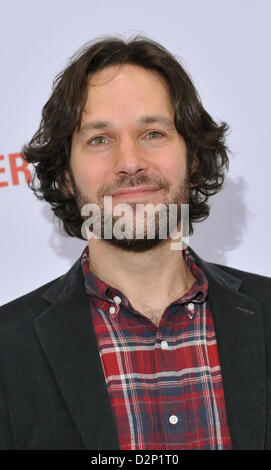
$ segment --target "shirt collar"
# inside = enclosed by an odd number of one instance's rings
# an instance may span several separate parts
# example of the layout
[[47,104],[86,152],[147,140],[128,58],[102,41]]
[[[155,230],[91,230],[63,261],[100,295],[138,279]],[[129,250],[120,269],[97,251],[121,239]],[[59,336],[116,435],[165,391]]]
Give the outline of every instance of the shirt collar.
[[[129,301],[123,293],[117,289],[109,285],[99,278],[91,271],[89,269],[89,248],[87,244],[81,256],[81,266],[83,274],[86,291],[88,295],[92,295],[98,297],[103,300],[112,303],[115,296],[120,297],[123,305],[129,306]],[[194,283],[189,290],[180,298],[173,302],[174,306],[176,304],[201,303],[205,301],[208,291],[208,279],[202,270],[196,265],[195,260],[187,247],[181,251],[187,264],[191,272],[196,279]]]

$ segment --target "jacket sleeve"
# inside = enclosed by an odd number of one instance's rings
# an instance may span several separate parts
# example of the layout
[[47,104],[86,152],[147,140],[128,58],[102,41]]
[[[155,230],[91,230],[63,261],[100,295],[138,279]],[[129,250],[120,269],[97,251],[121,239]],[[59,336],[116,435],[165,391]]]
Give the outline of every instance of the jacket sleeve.
[[14,436],[12,428],[12,423],[11,414],[7,403],[1,387],[0,388],[0,450],[15,450],[15,443]]

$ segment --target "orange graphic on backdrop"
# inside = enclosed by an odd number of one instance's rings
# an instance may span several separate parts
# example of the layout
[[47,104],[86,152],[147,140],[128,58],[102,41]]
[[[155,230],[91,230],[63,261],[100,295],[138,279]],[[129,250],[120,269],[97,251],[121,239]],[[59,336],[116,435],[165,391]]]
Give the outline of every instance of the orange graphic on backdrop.
[[[10,172],[10,182],[6,180],[7,181],[0,181],[0,188],[6,187],[10,185],[16,186],[20,184],[19,175],[22,172],[24,176],[24,181],[27,183],[31,181],[32,177],[29,165],[24,159],[23,154],[19,153],[12,153],[8,155],[8,164]],[[0,178],[2,173],[6,173],[6,168],[0,166]],[[0,154],[0,162],[1,160],[5,161],[5,156]]]

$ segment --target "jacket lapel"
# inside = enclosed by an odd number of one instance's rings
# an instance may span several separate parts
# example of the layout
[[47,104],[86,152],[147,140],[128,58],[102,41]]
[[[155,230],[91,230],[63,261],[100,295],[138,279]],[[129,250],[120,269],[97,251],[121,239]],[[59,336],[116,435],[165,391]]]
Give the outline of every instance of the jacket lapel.
[[264,449],[265,443],[266,413],[266,372],[264,338],[262,319],[261,305],[246,292],[246,282],[232,275],[211,263],[205,262],[189,249],[208,278],[209,286],[208,294],[214,321],[221,368],[227,414],[233,449]]
[[96,339],[89,312],[88,299],[85,291],[79,262],[77,262],[68,273],[54,284],[43,296],[51,305],[34,320],[34,325],[40,342],[49,362],[59,388],[85,445],[87,449],[120,449],[114,417],[112,411],[97,346]]
[[[42,295],[51,305],[33,321],[38,337],[49,362],[60,390],[87,449],[120,449],[116,425],[111,406],[90,314],[81,270],[79,259],[66,275],[58,280]],[[215,265],[204,261],[189,247],[197,263],[207,276],[209,284],[209,300],[214,319],[225,397],[227,414],[233,449],[264,449],[266,415],[266,380],[264,338],[261,316],[261,305],[246,292],[246,283]]]

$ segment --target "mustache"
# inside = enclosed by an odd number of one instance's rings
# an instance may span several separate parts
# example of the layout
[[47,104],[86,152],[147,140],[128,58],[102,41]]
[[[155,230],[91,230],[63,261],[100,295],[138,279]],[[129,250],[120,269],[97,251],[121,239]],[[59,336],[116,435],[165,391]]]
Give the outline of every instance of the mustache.
[[128,188],[134,188],[140,186],[151,186],[157,189],[164,189],[169,190],[170,186],[168,182],[159,178],[151,178],[146,175],[123,175],[111,185],[104,185],[99,189],[98,194],[98,198],[102,197],[107,194],[111,194],[117,191],[122,190]]

